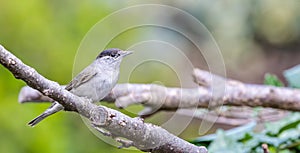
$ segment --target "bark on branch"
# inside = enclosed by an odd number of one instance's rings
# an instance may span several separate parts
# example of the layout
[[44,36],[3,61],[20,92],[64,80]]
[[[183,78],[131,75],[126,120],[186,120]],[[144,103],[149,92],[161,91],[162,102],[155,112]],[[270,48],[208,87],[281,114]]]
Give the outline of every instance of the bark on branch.
[[126,107],[132,104],[140,103],[149,108],[155,110],[160,109],[167,110],[181,108],[186,108],[197,107],[208,108],[212,106],[226,105],[231,106],[243,106],[258,107],[258,106],[274,108],[293,111],[300,111],[300,90],[286,87],[278,87],[266,85],[248,84],[237,81],[224,78],[199,69],[194,69],[193,76],[196,83],[199,84],[199,88],[170,88],[152,84],[120,84],[116,86],[108,96],[103,99],[107,101],[115,102],[118,107]]
[[[226,105],[231,106],[245,106],[256,107],[258,106],[274,108],[293,111],[300,111],[300,90],[286,87],[277,87],[265,85],[247,84],[238,81],[226,79],[222,77],[211,74],[209,72],[198,69],[195,69],[193,74],[195,82],[199,84],[199,88],[173,88],[152,84],[117,84],[110,94],[103,99],[104,101],[115,102],[116,106],[123,108],[133,104],[142,104],[146,107],[139,115],[148,115],[158,110],[172,110],[180,108],[193,108],[197,107],[208,108],[212,106]],[[40,94],[40,93],[28,87],[24,87],[20,92],[19,96],[19,100],[21,103],[34,101],[38,102],[43,101],[50,101],[52,100]],[[214,94],[217,85],[221,85],[219,94]]]
[[165,130],[157,126],[143,122],[143,120],[136,118],[131,118],[115,110],[102,106],[98,106],[89,102],[88,100],[77,96],[65,90],[58,83],[48,80],[32,68],[26,65],[20,60],[0,45],[0,63],[12,72],[15,77],[22,80],[27,83],[27,85],[37,90],[46,96],[47,96],[63,105],[67,110],[76,112],[90,120],[95,127],[100,129],[102,128],[108,131],[111,136],[125,138],[129,141],[118,140],[124,144],[131,146],[131,145],[143,151],[160,152],[194,152],[205,153],[208,151],[203,147],[198,147],[183,140],[171,134]]

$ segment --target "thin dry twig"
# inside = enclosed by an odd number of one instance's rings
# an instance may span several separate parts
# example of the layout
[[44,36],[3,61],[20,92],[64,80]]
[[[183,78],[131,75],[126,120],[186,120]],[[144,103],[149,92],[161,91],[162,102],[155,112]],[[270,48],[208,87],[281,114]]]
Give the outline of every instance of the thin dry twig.
[[266,144],[262,144],[262,148],[264,153],[269,153],[268,145]]

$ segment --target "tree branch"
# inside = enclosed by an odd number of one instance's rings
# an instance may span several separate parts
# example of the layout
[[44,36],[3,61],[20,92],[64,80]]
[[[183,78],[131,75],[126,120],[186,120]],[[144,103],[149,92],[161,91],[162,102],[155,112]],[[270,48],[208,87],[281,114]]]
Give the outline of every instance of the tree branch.
[[[153,113],[158,110],[174,110],[178,108],[187,108],[198,107],[207,108],[212,105],[244,106],[256,107],[258,106],[274,108],[293,111],[300,111],[300,90],[284,87],[277,87],[265,85],[248,84],[242,83],[238,81],[225,79],[225,78],[211,74],[203,70],[195,69],[193,74],[195,82],[199,84],[199,88],[170,88],[152,84],[117,84],[110,94],[103,99],[104,101],[115,102],[117,107],[123,108],[133,104],[142,104],[145,106],[145,110],[140,113],[140,115],[147,115]],[[25,86],[20,92],[19,101],[23,103],[30,101],[49,101],[50,99],[41,95],[40,93]],[[224,82],[224,94],[220,96],[216,99],[213,95],[213,83],[212,78],[216,79],[216,82]],[[217,104],[213,104],[217,101]]]
[[[247,84],[237,81],[224,78],[199,69],[195,69],[193,74],[195,82],[199,84],[199,88],[169,88],[152,84],[118,84],[104,100],[112,102],[116,101],[116,105],[120,107],[126,107],[132,104],[140,103],[147,107],[149,107],[153,110],[161,109],[171,110],[169,109],[185,108],[198,107],[207,108],[213,104],[214,105],[243,106],[257,107],[258,106],[274,108],[293,111],[300,111],[300,90],[286,87],[278,87],[266,85]],[[223,94],[215,96],[214,95],[215,86],[221,86],[217,89],[223,90]],[[224,84],[222,89],[222,83]]]
[[161,152],[197,152],[202,153],[207,152],[206,147],[198,147],[183,140],[171,134],[165,130],[157,126],[143,122],[143,120],[136,118],[131,118],[115,110],[102,106],[98,106],[89,102],[89,100],[79,97],[65,90],[57,83],[49,80],[42,76],[34,69],[26,65],[20,60],[0,45],[0,63],[13,73],[16,78],[24,81],[31,87],[38,90],[38,91],[63,105],[67,111],[74,111],[89,119],[95,127],[103,128],[109,132],[115,137],[122,137],[132,142],[130,144],[143,151]]

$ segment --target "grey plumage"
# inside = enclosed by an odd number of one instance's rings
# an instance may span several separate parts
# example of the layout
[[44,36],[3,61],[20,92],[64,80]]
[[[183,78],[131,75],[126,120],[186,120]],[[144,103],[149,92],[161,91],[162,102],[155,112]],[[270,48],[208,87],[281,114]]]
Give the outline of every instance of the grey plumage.
[[[109,94],[112,89],[116,84],[118,80],[119,74],[119,68],[123,57],[127,55],[133,53],[129,51],[123,51],[119,49],[107,49],[100,53],[97,57],[95,61],[88,66],[75,77],[65,88],[65,89],[78,96],[88,98],[92,100],[92,102],[97,102],[104,98],[108,94]],[[27,124],[31,126],[34,126],[41,121],[47,117],[55,113],[64,109],[58,102],[54,102],[49,108],[40,115]]]

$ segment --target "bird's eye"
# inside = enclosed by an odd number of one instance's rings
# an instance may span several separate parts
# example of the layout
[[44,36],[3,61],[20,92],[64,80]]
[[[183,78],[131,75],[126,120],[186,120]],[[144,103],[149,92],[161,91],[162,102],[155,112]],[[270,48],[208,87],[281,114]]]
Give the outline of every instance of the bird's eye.
[[119,54],[111,54],[111,57],[119,57],[121,55]]

